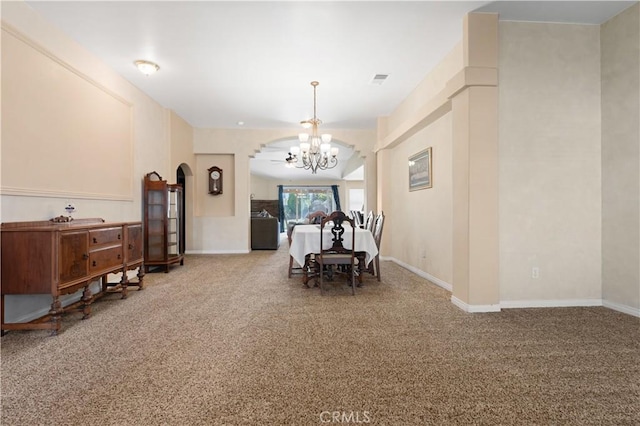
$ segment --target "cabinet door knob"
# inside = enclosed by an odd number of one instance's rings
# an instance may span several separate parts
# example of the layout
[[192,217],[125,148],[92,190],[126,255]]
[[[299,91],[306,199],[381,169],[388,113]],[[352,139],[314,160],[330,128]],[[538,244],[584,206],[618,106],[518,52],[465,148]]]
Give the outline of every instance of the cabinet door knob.
[[95,260],[92,262],[92,266],[96,266],[97,264]]
[[118,234],[117,237],[118,240],[122,239],[121,238],[121,234]]
[[128,244],[128,248],[131,249],[135,248],[134,247],[133,244]]
[[88,254],[84,253],[86,254],[83,254],[82,258],[84,259],[82,260],[87,260],[89,258]]
[[95,237],[93,237],[93,242],[94,244],[97,243],[97,238]]
[[121,259],[121,255],[119,253],[117,256],[117,259]]

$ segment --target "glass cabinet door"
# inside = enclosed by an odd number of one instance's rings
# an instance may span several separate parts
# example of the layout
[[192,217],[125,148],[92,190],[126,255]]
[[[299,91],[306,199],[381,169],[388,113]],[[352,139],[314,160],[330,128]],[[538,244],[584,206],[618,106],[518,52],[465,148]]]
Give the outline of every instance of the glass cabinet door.
[[164,203],[164,193],[160,190],[149,190],[147,193],[147,233],[148,237],[147,256],[149,260],[164,260],[165,246],[166,245],[164,231],[165,218]]
[[181,195],[180,188],[170,187],[168,190],[168,206],[167,217],[168,223],[167,236],[168,240],[167,243],[168,255],[171,257],[180,255],[180,247],[181,237],[180,233],[181,207],[182,200]]
[[144,265],[147,273],[153,267],[163,267],[165,272],[169,272],[169,266],[178,263],[183,266],[184,245],[183,240],[183,215],[184,211],[183,202],[183,192],[181,184],[167,184],[156,171],[145,175],[144,188],[144,213],[145,219],[143,231],[144,235]]

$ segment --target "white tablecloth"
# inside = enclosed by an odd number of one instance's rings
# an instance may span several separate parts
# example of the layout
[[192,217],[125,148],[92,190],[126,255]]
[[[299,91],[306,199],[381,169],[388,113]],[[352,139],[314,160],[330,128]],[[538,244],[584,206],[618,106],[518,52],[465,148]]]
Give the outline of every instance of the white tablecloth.
[[[304,265],[306,254],[320,253],[320,225],[296,225],[293,229],[291,246],[290,247],[290,254],[298,264]],[[356,251],[366,253],[365,261],[367,265],[378,254],[378,250],[371,232],[365,229],[356,228],[355,243]],[[344,226],[343,243],[346,248],[350,249],[353,230],[349,224],[345,222]],[[324,229],[323,244],[325,249],[331,248],[332,243],[331,227],[329,223]]]

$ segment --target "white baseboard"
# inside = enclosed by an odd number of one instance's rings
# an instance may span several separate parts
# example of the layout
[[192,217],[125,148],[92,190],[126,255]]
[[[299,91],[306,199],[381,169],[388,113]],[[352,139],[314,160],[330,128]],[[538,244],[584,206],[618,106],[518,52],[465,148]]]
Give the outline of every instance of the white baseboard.
[[250,253],[250,250],[187,250],[186,249],[185,254],[246,254]]
[[[640,317],[640,309],[600,299],[579,299],[545,300],[514,300],[502,301],[498,304],[492,305],[470,305],[463,301],[451,295],[451,302],[464,311],[470,313],[493,312],[498,312],[502,309],[521,308],[543,308],[566,307],[587,307],[602,306],[617,311],[637,317]],[[381,256],[381,260],[389,260],[419,276],[426,279],[435,284],[450,292],[454,291],[452,285],[417,268],[393,257],[385,256]]]
[[477,313],[500,312],[502,307],[498,304],[490,305],[471,305],[464,302],[458,298],[452,295],[451,298],[451,302],[455,305],[461,309],[466,312],[473,313]]
[[[404,262],[392,257],[381,257],[382,259],[391,261],[421,277],[426,279],[451,293],[453,289],[452,284],[446,282],[430,274]],[[470,305],[451,295],[451,302],[464,311],[471,313],[494,312],[500,312],[500,305]]]
[[450,292],[452,291],[452,285],[432,275],[404,262],[392,257],[385,257],[381,256],[381,260],[389,260],[408,270],[421,277],[426,279],[435,284]]
[[565,307],[585,307],[602,306],[602,299],[561,299],[559,300],[524,300],[502,301],[500,302],[500,306],[505,309],[516,308],[542,308]]
[[602,301],[602,306],[617,311],[637,317],[640,317],[640,309],[624,305],[619,304],[605,300]]

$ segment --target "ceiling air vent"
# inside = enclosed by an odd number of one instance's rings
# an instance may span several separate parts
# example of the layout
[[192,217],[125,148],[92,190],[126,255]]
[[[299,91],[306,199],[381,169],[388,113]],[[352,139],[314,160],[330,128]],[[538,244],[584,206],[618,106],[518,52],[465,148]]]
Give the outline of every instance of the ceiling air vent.
[[388,74],[376,74],[371,81],[370,84],[377,85],[382,85],[386,80],[389,76]]

